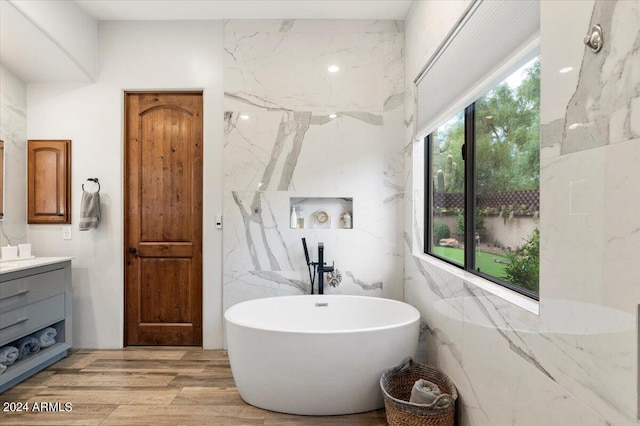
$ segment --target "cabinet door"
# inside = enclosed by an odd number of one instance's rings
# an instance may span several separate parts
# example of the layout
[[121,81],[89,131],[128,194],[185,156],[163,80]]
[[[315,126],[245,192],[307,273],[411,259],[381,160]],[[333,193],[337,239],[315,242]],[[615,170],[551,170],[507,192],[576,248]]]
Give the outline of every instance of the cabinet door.
[[28,140],[28,224],[71,224],[71,161],[71,140]]

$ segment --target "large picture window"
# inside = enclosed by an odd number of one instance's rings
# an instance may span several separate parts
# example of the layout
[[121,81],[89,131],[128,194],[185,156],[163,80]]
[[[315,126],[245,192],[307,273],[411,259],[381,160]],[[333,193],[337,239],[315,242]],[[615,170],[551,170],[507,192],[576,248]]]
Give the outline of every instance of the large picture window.
[[425,252],[464,269],[536,299],[539,291],[539,224],[540,80],[540,58],[534,58],[516,70],[508,77],[426,137],[425,144]]

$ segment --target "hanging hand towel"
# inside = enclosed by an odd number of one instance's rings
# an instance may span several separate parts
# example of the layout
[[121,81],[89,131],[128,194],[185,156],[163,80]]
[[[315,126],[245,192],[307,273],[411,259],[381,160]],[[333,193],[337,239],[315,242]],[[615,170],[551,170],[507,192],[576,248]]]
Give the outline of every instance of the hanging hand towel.
[[99,192],[95,192],[91,193],[83,191],[82,195],[79,228],[80,231],[85,231],[91,229],[96,229],[98,226],[100,218],[100,199]]

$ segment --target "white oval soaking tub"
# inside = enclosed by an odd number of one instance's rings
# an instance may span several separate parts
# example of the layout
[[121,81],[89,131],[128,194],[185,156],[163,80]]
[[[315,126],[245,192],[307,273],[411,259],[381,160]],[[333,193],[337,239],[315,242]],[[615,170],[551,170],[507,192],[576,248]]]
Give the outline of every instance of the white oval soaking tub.
[[310,415],[336,415],[370,411],[384,407],[379,384],[379,379],[384,370],[395,366],[408,356],[414,357],[418,342],[420,314],[415,308],[405,303],[388,299],[359,296],[327,295],[302,295],[259,299],[238,303],[225,311],[226,337],[231,368],[240,395],[249,404],[269,410],[293,414]]

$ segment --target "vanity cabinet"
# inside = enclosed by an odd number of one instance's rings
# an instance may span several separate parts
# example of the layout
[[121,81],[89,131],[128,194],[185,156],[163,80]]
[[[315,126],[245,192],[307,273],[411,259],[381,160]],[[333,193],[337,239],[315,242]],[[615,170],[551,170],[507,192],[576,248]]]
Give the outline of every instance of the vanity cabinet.
[[28,224],[71,224],[71,140],[28,140]]
[[71,344],[71,262],[69,258],[37,258],[29,261],[8,262],[0,264],[0,348],[11,344],[24,337],[48,327],[54,327],[57,332],[55,344],[10,365],[0,376],[0,393],[66,356]]

